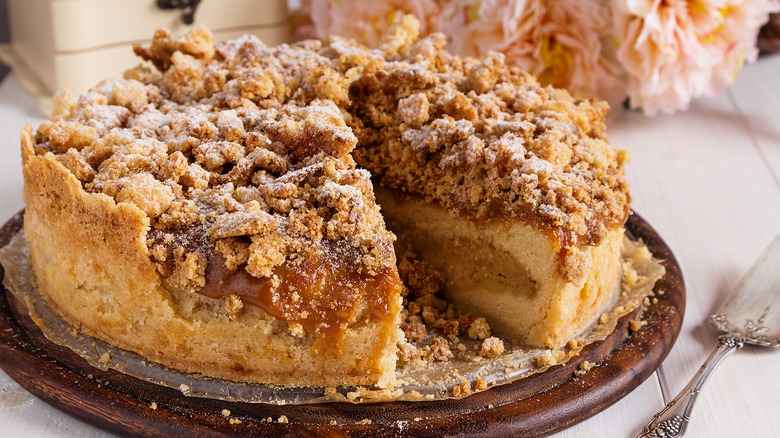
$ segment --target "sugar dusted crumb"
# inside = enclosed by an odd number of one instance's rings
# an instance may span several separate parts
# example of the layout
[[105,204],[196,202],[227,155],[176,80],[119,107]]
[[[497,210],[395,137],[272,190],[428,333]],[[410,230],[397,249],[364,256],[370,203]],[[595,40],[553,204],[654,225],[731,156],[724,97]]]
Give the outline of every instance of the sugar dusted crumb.
[[225,417],[229,417],[231,415],[231,411],[227,409],[223,409],[221,413],[222,416]]
[[472,393],[471,384],[467,381],[463,380],[459,385],[455,385],[452,389],[452,395],[455,397],[461,397],[469,395]]
[[151,402],[150,406],[149,406],[151,410],[156,411],[158,407],[156,402]]
[[487,388],[487,383],[485,379],[483,378],[479,378],[478,380],[477,378],[476,384],[475,386],[476,390],[480,390],[480,391],[488,389]]
[[289,422],[288,418],[284,415],[283,415],[279,417],[277,421],[279,423],[287,423]]
[[357,424],[372,424],[372,420],[370,419],[364,419],[354,423]]
[[[199,26],[183,38],[158,30],[150,47],[136,46],[136,52],[159,70],[140,67],[126,73],[125,78],[106,81],[77,98],[64,92],[56,98],[57,108],[52,119],[41,125],[35,136],[37,155],[51,154],[80,181],[85,192],[105,195],[117,202],[137,207],[150,220],[147,241],[153,262],[171,287],[194,292],[206,286],[207,263],[221,258],[227,271],[243,270],[253,277],[270,277],[275,268],[299,256],[315,257],[331,250],[346,258],[357,272],[378,275],[394,271],[393,236],[387,231],[374,199],[370,174],[357,166],[351,154],[358,141],[345,118],[351,81],[337,49],[320,45],[287,45],[269,49],[258,38],[249,36],[215,44],[208,30]],[[327,309],[299,304],[282,307],[285,320],[299,320],[301,309],[326,319]],[[244,305],[235,295],[224,300],[227,317],[237,320]],[[354,47],[364,57],[373,57],[366,48]],[[356,296],[342,297],[357,302]]]
[[111,362],[111,358],[110,354],[106,352],[101,355],[98,361],[99,363],[103,365],[107,365]]
[[647,321],[643,320],[631,320],[629,323],[629,329],[632,331],[637,331],[646,325],[647,325]]
[[490,358],[496,357],[500,355],[504,352],[504,341],[496,337],[491,337],[484,340],[481,347],[480,353],[481,357]]
[[475,319],[471,325],[468,330],[468,334],[469,338],[474,339],[485,339],[491,336],[491,329],[489,325],[485,319],[481,317]]
[[604,119],[609,107],[603,102],[573,98],[566,92],[543,87],[530,75],[507,65],[501,54],[489,54],[480,60],[454,57],[444,49],[446,41],[436,34],[416,40],[418,28],[402,21],[394,30],[394,35],[405,35],[402,49],[384,53],[388,62],[356,79],[351,88],[351,113],[372,115],[370,121],[356,121],[353,128],[360,143],[354,154],[358,163],[377,174],[381,184],[421,197],[450,209],[484,218],[499,215],[522,216],[549,228],[558,228],[582,241],[600,242],[608,230],[623,223],[628,213],[628,186],[624,177],[624,165],[630,158],[629,153],[611,148],[607,142]]
[[437,361],[445,362],[454,357],[454,354],[451,352],[448,341],[442,337],[435,337],[431,342],[431,347],[433,355],[433,359]]
[[577,376],[583,375],[593,368],[595,365],[594,363],[587,361],[583,361],[580,365],[577,370],[574,371],[574,375]]
[[329,424],[333,425],[337,425],[339,423],[335,420],[330,420]]
[[244,422],[243,421],[239,419],[231,418],[229,420],[229,424],[234,425],[240,424]]
[[[134,49],[158,69],[140,67],[126,73],[125,78],[107,82],[78,98],[64,92],[55,99],[55,115],[36,132],[37,154],[50,153],[82,183],[83,189],[138,208],[149,218],[149,249],[154,263],[173,287],[195,291],[205,286],[207,262],[221,258],[227,271],[245,270],[250,276],[273,278],[274,271],[291,258],[325,252],[328,242],[347,242],[341,252],[352,255],[359,272],[373,274],[393,269],[392,234],[387,231],[374,200],[370,170],[378,183],[477,218],[518,216],[581,242],[595,243],[626,218],[629,199],[623,170],[629,154],[609,147],[604,131],[605,103],[571,97],[564,91],[540,86],[532,76],[505,64],[502,54],[488,54],[484,59],[458,58],[446,52],[441,36],[418,37],[419,24],[405,17],[373,51],[336,37],[327,42],[267,47],[253,36],[217,44],[203,27],[182,38],[161,29],[150,46]],[[411,254],[398,259],[398,269],[406,287],[406,314],[402,326],[407,341],[399,344],[399,358],[409,362],[425,360],[448,361],[454,356],[449,345],[465,356],[462,339],[478,340],[469,356],[496,357],[505,349],[485,319],[461,314],[438,295],[444,284],[444,276]],[[237,322],[246,304],[235,294],[224,299],[224,315]],[[582,255],[567,247],[567,276],[576,278]],[[300,320],[303,313],[298,307],[282,316],[289,321]],[[303,325],[292,322],[288,327],[293,335],[304,336]],[[626,282],[636,281],[624,267]]]
[[191,387],[185,384],[181,384],[179,387],[179,389],[182,393],[186,393],[190,391]]

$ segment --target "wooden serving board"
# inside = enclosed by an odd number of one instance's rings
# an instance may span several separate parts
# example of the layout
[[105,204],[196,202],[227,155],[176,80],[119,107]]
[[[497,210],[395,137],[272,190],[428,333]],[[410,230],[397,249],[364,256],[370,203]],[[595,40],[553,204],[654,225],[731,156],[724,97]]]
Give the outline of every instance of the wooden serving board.
[[[559,431],[597,414],[630,392],[652,374],[669,352],[681,328],[685,304],[685,287],[680,269],[671,251],[648,223],[635,214],[628,219],[627,228],[636,238],[642,238],[654,255],[665,263],[666,275],[654,286],[657,300],[643,315],[647,325],[629,334],[628,322],[636,317],[636,312],[620,318],[615,332],[603,341],[589,345],[576,357],[545,372],[460,399],[426,402],[393,402],[366,404],[271,405],[228,402],[186,396],[175,390],[151,384],[112,370],[102,371],[92,367],[78,355],[47,340],[20,305],[4,288],[0,289],[0,368],[30,392],[61,411],[97,427],[125,436],[259,437],[264,436],[332,437],[439,436],[446,433],[476,436],[542,436]],[[0,246],[4,246],[22,226],[21,212],[0,228]],[[586,360],[599,365],[575,378],[574,372]],[[277,422],[284,415],[288,422]],[[231,411],[227,418],[223,410]]]

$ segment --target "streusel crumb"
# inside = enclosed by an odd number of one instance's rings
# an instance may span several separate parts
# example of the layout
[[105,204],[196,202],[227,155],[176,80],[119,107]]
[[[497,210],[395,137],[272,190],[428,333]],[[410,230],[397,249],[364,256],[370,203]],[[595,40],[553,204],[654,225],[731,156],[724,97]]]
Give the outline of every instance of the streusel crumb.
[[455,357],[451,350],[448,342],[445,338],[441,337],[435,337],[431,342],[431,347],[434,360],[443,362]]
[[496,357],[500,355],[504,352],[504,341],[496,337],[489,337],[484,340],[481,347],[480,352],[481,357],[489,358]]
[[[512,216],[554,232],[562,241],[565,277],[576,279],[584,267],[576,244],[599,242],[609,229],[622,225],[628,214],[629,194],[623,171],[629,153],[608,146],[603,119],[608,109],[605,103],[572,98],[567,92],[542,86],[529,74],[505,64],[502,54],[490,53],[481,59],[455,57],[445,50],[446,39],[439,33],[420,39],[418,21],[402,16],[373,50],[341,38],[268,47],[251,35],[215,45],[209,31],[200,26],[181,38],[159,29],[149,47],[135,46],[135,52],[154,66],[142,65],[77,97],[67,92],[55,96],[53,117],[36,132],[36,154],[52,153],[81,182],[84,189],[137,207],[149,217],[148,245],[151,258],[170,287],[192,291],[206,287],[215,266],[278,286],[277,270],[291,261],[320,260],[327,254],[344,261],[360,275],[375,276],[396,268],[391,233],[386,230],[374,197],[370,171],[381,184],[481,220]],[[407,315],[402,327],[409,341],[422,343],[436,331],[430,357],[445,361],[453,355],[446,340],[464,335],[484,341],[492,336],[486,320],[459,314],[435,293],[444,286],[444,278],[423,262],[404,256],[398,265],[406,287]],[[290,301],[280,310],[282,319],[301,321],[310,309]],[[230,319],[236,319],[244,303],[229,297],[224,308]]]
[[463,380],[460,384],[454,386],[452,390],[452,395],[455,397],[460,397],[469,395],[472,393],[471,384],[467,381]]
[[383,185],[409,193],[461,213],[483,219],[510,216],[532,222],[555,232],[566,246],[582,243],[598,243],[608,230],[622,225],[627,218],[629,198],[623,167],[630,157],[627,152],[611,148],[606,140],[604,118],[608,108],[607,103],[573,98],[565,91],[541,86],[533,76],[505,63],[502,54],[488,53],[483,60],[453,56],[444,49],[446,40],[438,33],[418,40],[419,23],[401,19],[379,46],[386,57],[379,70],[364,73],[350,87],[350,123],[360,144],[355,153],[356,160],[375,174]]
[[481,317],[474,320],[471,324],[468,330],[468,334],[469,338],[474,339],[487,339],[491,334],[491,330],[489,325],[485,319]]
[[454,345],[458,353],[458,357],[463,357],[467,348],[461,341],[461,336],[483,341],[479,352],[482,357],[496,357],[504,352],[504,341],[491,335],[491,327],[484,318],[478,318],[469,313],[462,314],[453,306],[437,295],[444,287],[443,275],[423,261],[419,260],[413,252],[408,251],[397,260],[399,273],[408,287],[400,327],[405,333],[405,342],[399,343],[398,357],[402,360],[409,361],[423,358],[429,361],[449,361],[455,354],[450,346]]
[[[243,271],[256,278],[272,278],[276,269],[291,260],[321,257],[328,252],[346,261],[358,275],[375,276],[394,269],[393,235],[386,230],[374,200],[369,172],[358,168],[350,155],[357,142],[338,105],[347,105],[350,81],[344,73],[346,59],[334,53],[330,58],[319,53],[331,50],[316,43],[268,48],[251,35],[215,45],[210,32],[201,26],[181,38],[160,29],[149,48],[135,47],[136,53],[153,64],[157,71],[141,66],[126,73],[125,78],[104,82],[78,98],[66,92],[56,96],[53,117],[38,128],[36,153],[51,153],[81,181],[86,192],[107,194],[118,202],[135,205],[150,218],[149,253],[169,287],[197,292],[206,285],[214,264],[223,264],[227,272]],[[234,296],[226,301],[227,315],[234,320],[244,304]],[[300,309],[283,309],[283,316],[305,320]],[[310,69],[313,56],[318,66]],[[328,309],[307,309],[317,313]]]

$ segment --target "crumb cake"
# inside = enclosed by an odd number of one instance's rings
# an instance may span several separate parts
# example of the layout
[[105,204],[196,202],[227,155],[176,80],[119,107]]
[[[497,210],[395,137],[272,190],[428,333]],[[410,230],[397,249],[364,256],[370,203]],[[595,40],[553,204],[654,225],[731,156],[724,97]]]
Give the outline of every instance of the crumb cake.
[[[501,55],[491,53],[481,60],[450,55],[440,34],[418,39],[419,23],[403,16],[373,50],[341,38],[268,47],[251,35],[214,45],[208,30],[199,27],[183,38],[158,30],[150,47],[136,46],[135,53],[148,62],[128,71],[122,79],[105,81],[79,97],[64,91],[55,97],[53,116],[36,130],[22,130],[26,235],[38,286],[53,308],[81,331],[178,370],[233,380],[296,386],[372,385],[393,387],[397,357],[408,361],[421,355],[409,341],[422,340],[423,323],[443,329],[446,336],[460,331],[483,341],[483,357],[499,356],[504,346],[492,333],[534,346],[559,347],[600,310],[619,281],[620,246],[630,198],[623,171],[628,154],[610,147],[603,132],[607,104],[574,98],[564,91],[540,86],[531,75],[504,64]],[[452,357],[448,339],[439,335],[426,350],[433,361]],[[431,294],[442,288],[446,301]]]

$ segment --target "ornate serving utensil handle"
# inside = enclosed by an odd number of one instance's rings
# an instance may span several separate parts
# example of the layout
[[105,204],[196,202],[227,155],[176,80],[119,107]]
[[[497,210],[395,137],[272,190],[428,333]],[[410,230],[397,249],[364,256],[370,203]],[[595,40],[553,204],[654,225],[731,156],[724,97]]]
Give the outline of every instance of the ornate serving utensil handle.
[[717,346],[697,373],[688,384],[664,409],[659,412],[645,425],[643,431],[636,438],[670,438],[681,437],[686,430],[694,404],[701,389],[718,364],[728,355],[743,346],[745,341],[743,338],[730,334],[726,334],[719,337]]
[[689,384],[662,410],[651,419],[637,437],[658,437],[671,438],[683,436],[690,420],[691,411],[701,389],[717,365],[729,354],[747,344],[764,347],[780,348],[780,297],[780,248],[780,236],[776,236],[742,279],[734,291],[723,303],[717,313],[711,316],[710,322],[725,334],[720,337],[716,348]]

